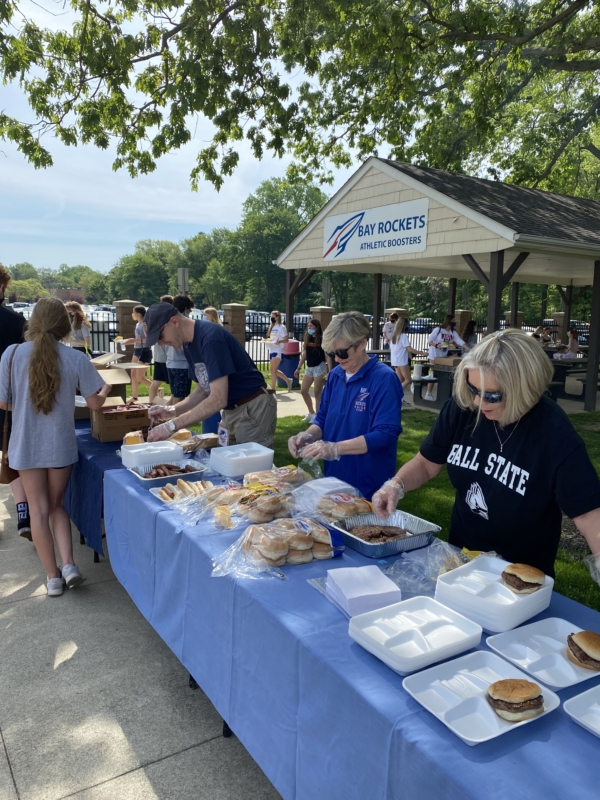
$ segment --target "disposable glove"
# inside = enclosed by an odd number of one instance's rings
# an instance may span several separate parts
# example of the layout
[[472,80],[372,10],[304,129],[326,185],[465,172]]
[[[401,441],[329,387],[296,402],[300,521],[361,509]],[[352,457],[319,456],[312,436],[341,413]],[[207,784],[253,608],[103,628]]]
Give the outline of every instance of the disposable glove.
[[176,414],[175,407],[171,406],[151,405],[148,410],[148,414],[150,419],[153,424],[157,424],[175,418]]
[[310,434],[305,431],[297,434],[289,438],[288,445],[289,450],[292,456],[296,457],[300,457],[300,450],[310,443],[314,442],[314,438],[312,434]]
[[147,442],[157,442],[167,440],[174,434],[165,423],[164,423],[150,429],[148,433]]
[[303,448],[301,453],[302,457],[312,462],[322,459],[328,461],[338,461],[341,457],[338,453],[338,447],[336,442],[318,441]]
[[372,502],[373,510],[379,518],[385,519],[392,515],[396,510],[397,503],[404,497],[404,486],[402,480],[398,478],[394,478],[385,482],[381,488],[373,495]]

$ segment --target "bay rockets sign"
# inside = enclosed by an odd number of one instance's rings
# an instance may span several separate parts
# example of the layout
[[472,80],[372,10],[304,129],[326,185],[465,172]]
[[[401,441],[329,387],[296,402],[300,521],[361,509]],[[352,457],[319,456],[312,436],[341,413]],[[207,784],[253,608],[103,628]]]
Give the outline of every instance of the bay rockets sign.
[[362,211],[327,217],[324,222],[324,238],[323,261],[336,261],[425,251],[427,243],[428,198],[368,209]]

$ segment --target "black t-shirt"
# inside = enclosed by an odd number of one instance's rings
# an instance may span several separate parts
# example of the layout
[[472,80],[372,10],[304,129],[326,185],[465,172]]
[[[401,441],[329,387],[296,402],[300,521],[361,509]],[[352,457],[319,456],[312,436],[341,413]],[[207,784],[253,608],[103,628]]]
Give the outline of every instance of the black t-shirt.
[[323,348],[317,345],[314,340],[309,339],[306,345],[306,363],[308,367],[317,367],[325,361],[325,354]]
[[23,316],[15,312],[11,309],[0,305],[0,357],[9,346],[23,342],[24,338],[25,320]]
[[221,325],[202,320],[195,322],[193,341],[182,346],[190,368],[190,377],[197,382],[207,395],[210,394],[210,382],[227,375],[229,379],[228,384],[228,402],[226,408],[231,410],[239,400],[252,394],[265,385],[264,377],[237,339]]
[[[454,545],[475,550],[495,551],[508,561],[530,564],[552,576],[561,532],[561,510],[572,518],[600,507],[600,481],[586,451],[583,441],[576,433],[563,410],[551,399],[543,396],[538,404],[517,422],[502,429],[483,416],[476,427],[476,412],[461,410],[453,399],[446,402],[435,424],[419,450],[428,461],[447,465],[449,477],[456,490],[449,540]],[[501,453],[498,435],[505,444]]]

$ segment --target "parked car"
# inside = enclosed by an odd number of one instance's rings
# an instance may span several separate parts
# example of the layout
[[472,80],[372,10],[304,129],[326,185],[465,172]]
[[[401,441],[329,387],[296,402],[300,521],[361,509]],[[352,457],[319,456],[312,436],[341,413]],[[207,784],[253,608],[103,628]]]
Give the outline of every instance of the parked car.
[[410,322],[407,328],[407,333],[424,333],[428,334],[432,332],[435,326],[434,320],[430,318],[417,317]]

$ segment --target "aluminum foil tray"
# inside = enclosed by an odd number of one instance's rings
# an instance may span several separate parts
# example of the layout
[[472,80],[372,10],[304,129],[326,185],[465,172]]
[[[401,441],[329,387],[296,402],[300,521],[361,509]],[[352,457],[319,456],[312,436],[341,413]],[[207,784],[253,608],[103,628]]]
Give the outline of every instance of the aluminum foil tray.
[[[441,531],[440,527],[432,523],[402,511],[398,511],[383,521],[373,513],[351,517],[327,525],[341,532],[347,546],[370,558],[381,558],[416,549],[429,545],[434,533]],[[411,536],[383,543],[368,543],[351,534],[351,529],[360,525],[391,525],[404,528],[411,532]]]

